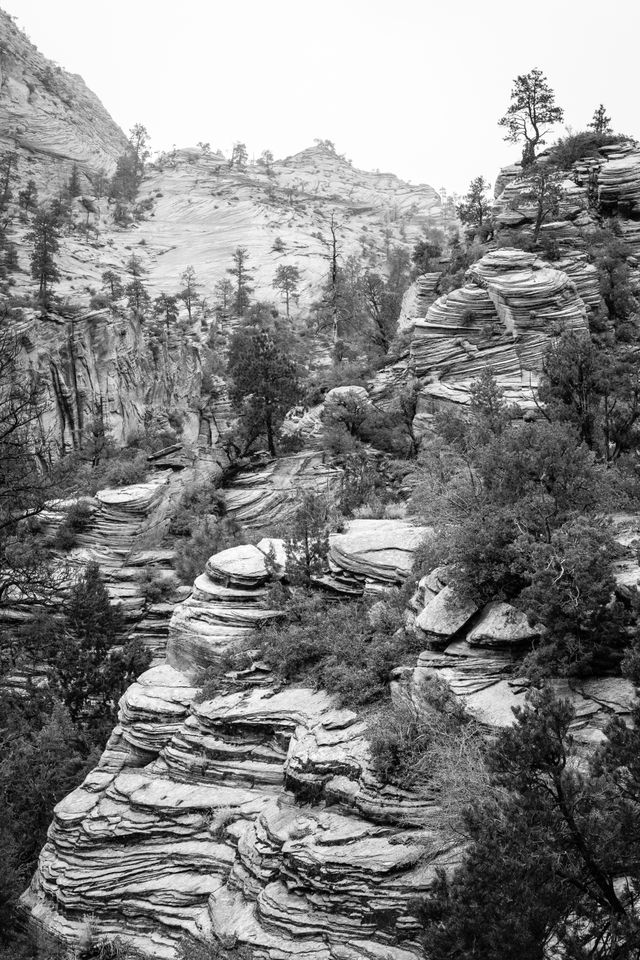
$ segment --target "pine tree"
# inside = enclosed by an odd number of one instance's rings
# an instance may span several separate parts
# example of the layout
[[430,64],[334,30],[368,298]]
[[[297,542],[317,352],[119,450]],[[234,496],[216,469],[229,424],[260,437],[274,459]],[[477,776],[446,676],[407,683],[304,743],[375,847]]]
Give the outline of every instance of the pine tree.
[[589,128],[593,129],[597,135],[601,136],[612,132],[611,123],[611,117],[607,116],[604,105],[601,103],[594,113],[593,116],[592,121],[588,124]]
[[517,76],[511,93],[511,102],[505,115],[499,120],[499,124],[507,129],[506,140],[513,142],[524,141],[523,154],[523,165],[529,165],[535,160],[537,148],[545,143],[544,136],[550,126],[563,120],[564,110],[556,105],[555,94],[541,70],[533,69],[529,73]]
[[242,318],[245,314],[250,302],[250,296],[253,291],[253,287],[249,284],[253,277],[253,272],[248,268],[247,263],[249,257],[247,249],[243,247],[237,247],[232,256],[233,262],[233,266],[226,271],[235,279],[235,313]]
[[296,265],[285,264],[278,267],[272,283],[273,287],[280,291],[285,300],[286,310],[286,316],[290,317],[290,299],[295,298],[301,277],[300,271]]
[[42,305],[46,308],[49,303],[49,296],[52,284],[61,278],[55,260],[55,255],[59,248],[59,235],[58,220],[48,208],[41,206],[37,211],[27,238],[32,244],[31,261],[31,275],[38,281],[39,287],[38,297]]
[[230,398],[240,418],[247,448],[261,435],[265,433],[270,454],[276,457],[275,435],[289,409],[300,401],[302,392],[298,377],[297,365],[288,355],[290,351],[288,339],[281,329],[259,329],[245,327],[235,333],[230,343],[228,369],[231,380]]

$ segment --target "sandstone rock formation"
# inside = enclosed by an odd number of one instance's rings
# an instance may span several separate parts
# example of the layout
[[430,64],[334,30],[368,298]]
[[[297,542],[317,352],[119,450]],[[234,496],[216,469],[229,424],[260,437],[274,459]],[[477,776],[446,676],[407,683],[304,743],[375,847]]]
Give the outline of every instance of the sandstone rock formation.
[[126,138],[99,101],[79,76],[69,74],[43,56],[17,27],[9,15],[0,10],[0,151],[17,150],[19,168],[52,194],[68,181],[72,166],[76,162],[83,178],[85,191],[94,175],[112,174],[117,158],[125,149]]
[[410,369],[423,383],[418,411],[419,423],[427,422],[430,414],[441,402],[468,403],[470,385],[488,365],[505,390],[505,398],[525,409],[534,407],[532,391],[536,388],[545,345],[562,329],[587,329],[587,304],[597,286],[594,268],[583,257],[565,264],[566,269],[546,264],[534,254],[517,249],[500,249],[487,254],[468,270],[466,285],[442,297],[430,306],[425,318],[415,320],[411,350]]
[[[125,936],[148,957],[172,958],[184,933],[248,945],[256,957],[283,958],[304,955],[321,960],[367,957],[412,960],[416,922],[408,909],[412,898],[430,890],[436,867],[455,861],[457,851],[437,831],[437,798],[427,790],[411,794],[379,782],[371,767],[363,722],[351,711],[337,708],[329,693],[279,686],[263,664],[222,678],[215,698],[197,703],[197,668],[217,662],[223,633],[228,643],[250,634],[260,618],[272,615],[263,608],[265,542],[259,548],[238,548],[212,557],[189,599],[177,606],[172,623],[167,662],[150,669],[123,695],[119,722],[97,768],[57,808],[37,874],[23,900],[32,924],[51,938],[71,946],[84,936],[89,915],[94,939]],[[378,521],[385,533],[376,539],[358,523],[334,545],[334,561],[389,582],[404,575],[411,550],[411,530],[396,521]]]

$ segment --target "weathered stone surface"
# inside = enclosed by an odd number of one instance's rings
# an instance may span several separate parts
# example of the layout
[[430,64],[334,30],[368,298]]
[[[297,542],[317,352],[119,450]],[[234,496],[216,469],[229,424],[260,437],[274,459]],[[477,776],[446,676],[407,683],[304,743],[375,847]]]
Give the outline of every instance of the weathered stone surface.
[[[123,133],[79,76],[70,74],[45,58],[16,26],[9,15],[0,10],[0,37],[3,49],[2,76],[2,97],[0,101],[0,146],[19,151],[22,160],[29,156],[29,174],[41,186],[46,179],[53,177],[57,189],[67,182],[74,161],[83,173],[113,172],[117,157],[124,151],[127,141]],[[83,176],[84,188],[90,184]]]
[[597,280],[594,269],[583,257],[565,262],[568,272],[545,264],[533,254],[517,249],[499,249],[488,254],[470,268],[465,286],[439,298],[429,309],[425,319],[416,319],[411,347],[411,370],[424,381],[418,415],[419,423],[430,414],[429,403],[447,402],[468,403],[470,385],[488,365],[505,390],[505,398],[525,408],[534,406],[532,389],[536,387],[544,350],[558,329],[586,329],[586,304],[593,305],[597,296]]
[[483,646],[487,647],[519,645],[529,643],[539,635],[539,631],[530,626],[524,613],[507,603],[495,601],[484,606],[479,618],[467,636],[467,642],[472,646]]
[[415,551],[428,533],[428,528],[415,526],[406,521],[389,519],[360,519],[349,521],[346,533],[332,535],[330,539],[329,561],[339,569],[384,583],[400,583],[407,575],[411,567]]
[[477,607],[472,601],[460,598],[452,587],[447,586],[430,600],[416,619],[416,626],[436,641],[443,642],[458,632],[470,619],[477,611]]
[[[365,725],[352,711],[338,708],[329,693],[302,688],[281,688],[262,665],[220,677],[220,689],[215,698],[196,703],[195,668],[200,645],[208,662],[215,662],[215,644],[231,646],[254,631],[265,591],[264,553],[271,543],[267,539],[247,554],[226,551],[210,560],[207,573],[197,578],[194,595],[177,607],[171,626],[168,663],[147,671],[122,697],[119,723],[96,770],[58,807],[36,876],[23,901],[34,925],[71,946],[81,941],[87,914],[96,937],[125,936],[147,956],[173,958],[181,935],[235,937],[261,958],[309,956],[335,960],[362,956],[411,960],[415,923],[406,913],[409,900],[429,890],[437,867],[455,861],[456,853],[430,824],[437,813],[437,799],[427,792],[411,793],[380,783],[371,765]],[[394,523],[379,540],[352,538],[355,558],[366,555],[369,566],[381,547],[374,571],[387,584],[400,579],[408,567],[409,539],[419,542],[417,530]],[[224,587],[219,578],[239,574],[251,583]],[[174,663],[182,658],[189,672]]]
[[296,508],[298,494],[307,491],[330,494],[338,489],[342,474],[340,470],[324,465],[321,452],[306,452],[272,461],[255,470],[248,470],[240,473],[224,493],[226,513],[245,527],[256,529],[278,526],[286,522]]

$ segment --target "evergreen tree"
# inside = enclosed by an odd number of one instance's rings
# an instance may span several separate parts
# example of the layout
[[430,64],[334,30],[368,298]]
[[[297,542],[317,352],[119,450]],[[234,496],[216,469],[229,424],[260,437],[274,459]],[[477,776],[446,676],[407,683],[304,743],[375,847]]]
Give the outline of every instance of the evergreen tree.
[[188,266],[182,274],[181,279],[183,286],[178,296],[185,303],[190,323],[192,319],[192,311],[199,299],[197,291],[200,285],[197,281],[195,270],[192,266]]
[[461,202],[457,207],[458,216],[463,223],[480,228],[490,215],[491,206],[487,195],[489,188],[489,184],[482,175],[472,180],[468,190]]
[[230,398],[240,418],[247,448],[261,435],[266,435],[269,451],[272,456],[276,456],[275,438],[277,431],[289,409],[301,400],[302,393],[296,363],[289,357],[290,343],[281,329],[258,329],[245,326],[235,333],[231,340],[229,352],[228,371],[231,379]]
[[118,700],[128,685],[148,665],[148,655],[136,642],[130,642],[120,649],[124,624],[121,612],[111,602],[97,564],[92,561],[72,589],[65,607],[64,639],[52,663],[53,680],[61,699],[69,711],[71,718],[88,728],[101,728],[107,733],[116,716]]
[[67,185],[67,194],[72,199],[81,195],[82,189],[77,164],[74,163],[72,167],[70,178]]
[[[557,700],[549,689],[529,693],[527,707],[515,710],[516,724],[500,733],[487,758],[493,789],[466,810],[464,823],[470,843],[464,862],[451,881],[441,874],[435,900],[424,904],[425,951],[430,960],[541,960],[549,955],[567,960],[633,960],[640,950],[640,767],[640,734],[637,726],[627,727],[623,721],[614,721],[609,730],[610,739],[587,770],[579,758],[579,749],[570,732],[576,713],[568,700]],[[640,721],[638,706],[633,712]]]
[[235,279],[235,301],[234,305],[236,314],[240,317],[244,317],[250,302],[250,296],[253,291],[253,288],[250,283],[253,277],[253,272],[248,268],[247,263],[249,257],[247,249],[243,247],[237,247],[232,256],[233,266],[226,271]]
[[511,93],[511,102],[505,115],[499,120],[499,124],[507,129],[506,140],[513,142],[524,141],[523,152],[523,165],[527,166],[535,160],[538,147],[544,144],[544,136],[551,125],[563,121],[564,110],[556,105],[555,94],[541,70],[533,69],[529,73],[517,76]]
[[285,300],[286,310],[286,316],[290,317],[290,300],[296,297],[298,287],[301,277],[300,271],[297,266],[289,264],[279,265],[276,271],[272,284],[274,288],[280,291]]
[[55,256],[59,248],[59,233],[58,220],[48,207],[40,206],[37,211],[27,238],[32,244],[31,261],[31,273],[33,278],[38,281],[39,286],[38,297],[44,308],[48,307],[52,284],[61,278],[55,260]]
[[605,106],[601,103],[597,109],[594,112],[592,120],[588,125],[599,136],[612,133],[611,118],[606,113]]
[[18,202],[21,208],[28,212],[34,211],[37,207],[38,191],[37,186],[34,180],[30,179],[27,183],[24,189],[19,192],[18,197]]
[[109,298],[113,301],[120,299],[124,293],[124,288],[119,274],[112,270],[107,270],[102,273],[103,288],[107,291]]

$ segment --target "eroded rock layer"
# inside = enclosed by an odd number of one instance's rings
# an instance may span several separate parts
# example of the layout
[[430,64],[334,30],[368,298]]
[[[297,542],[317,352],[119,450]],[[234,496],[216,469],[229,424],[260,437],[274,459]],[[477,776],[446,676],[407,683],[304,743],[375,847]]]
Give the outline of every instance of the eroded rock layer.
[[587,329],[586,303],[593,299],[597,285],[594,268],[581,256],[563,263],[564,269],[549,266],[532,254],[518,249],[502,249],[489,253],[469,269],[465,286],[439,298],[427,311],[426,319],[416,319],[411,347],[412,372],[423,380],[417,420],[429,415],[438,401],[468,402],[470,384],[488,365],[505,389],[505,398],[525,408],[533,406],[533,397],[545,347],[561,329]]
[[[176,607],[170,630],[167,661],[147,671],[122,697],[119,722],[98,765],[83,784],[57,806],[37,873],[23,901],[34,925],[71,948],[82,938],[88,914],[97,939],[124,935],[148,956],[172,958],[184,934],[247,944],[258,957],[283,958],[302,955],[319,959],[373,957],[410,960],[417,952],[410,900],[430,890],[437,866],[452,862],[458,854],[438,831],[438,799],[427,791],[411,793],[380,783],[372,767],[364,722],[323,691],[281,687],[264,664],[254,663],[245,670],[223,675],[200,703],[201,669],[219,663],[221,651],[249,636],[278,611],[268,610],[264,591],[284,561],[280,542],[263,540],[256,546],[231,548],[211,558],[188,599]],[[336,575],[354,576],[379,587],[403,580],[423,531],[397,520],[380,520],[375,532],[362,520],[332,541],[332,567]]]

